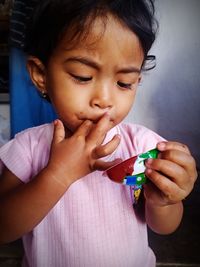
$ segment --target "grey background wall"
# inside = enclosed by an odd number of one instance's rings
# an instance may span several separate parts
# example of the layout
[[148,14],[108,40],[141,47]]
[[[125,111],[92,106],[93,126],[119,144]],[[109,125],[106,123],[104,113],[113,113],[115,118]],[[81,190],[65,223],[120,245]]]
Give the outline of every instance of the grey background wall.
[[139,88],[135,104],[132,111],[127,118],[128,121],[143,124],[157,132],[169,140],[178,140],[189,145],[198,162],[198,166],[200,166],[200,0],[156,0],[157,17],[160,24],[157,40],[151,51],[157,58],[157,65],[155,69],[145,74],[144,73],[142,84]]
[[[197,161],[198,168],[200,171],[200,0],[155,0],[158,20],[160,24],[157,40],[151,51],[157,58],[157,65],[155,69],[144,74],[142,83],[138,90],[136,101],[131,113],[127,116],[127,121],[142,124],[154,130],[169,140],[174,140],[182,142],[188,145]],[[149,231],[150,243],[157,257],[158,262],[182,263],[186,264],[180,266],[200,266],[200,195],[200,183],[199,178],[191,195],[184,201],[185,211],[183,220],[178,230],[170,236],[159,236]]]

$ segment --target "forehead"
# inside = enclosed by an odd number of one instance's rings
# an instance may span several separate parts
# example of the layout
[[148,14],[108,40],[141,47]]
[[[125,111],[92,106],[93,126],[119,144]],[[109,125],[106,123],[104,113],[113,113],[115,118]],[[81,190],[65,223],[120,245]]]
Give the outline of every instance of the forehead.
[[57,47],[57,50],[63,51],[80,50],[78,51],[84,50],[91,54],[102,53],[106,53],[105,48],[108,53],[116,53],[126,57],[131,59],[134,58],[143,59],[144,54],[139,39],[134,32],[133,32],[125,25],[115,17],[111,14],[108,14],[104,17],[98,17],[94,20],[89,22],[85,24],[85,31],[77,35],[73,39],[72,37],[74,33],[72,28],[71,32],[64,33],[63,37]]

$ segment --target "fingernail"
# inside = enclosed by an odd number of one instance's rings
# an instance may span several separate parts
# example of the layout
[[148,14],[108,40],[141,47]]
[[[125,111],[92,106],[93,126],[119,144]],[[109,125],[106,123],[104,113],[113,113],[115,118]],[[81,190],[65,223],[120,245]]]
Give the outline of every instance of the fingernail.
[[110,116],[109,112],[105,112],[103,116],[109,118]]
[[152,173],[152,169],[147,168],[145,172],[147,173],[147,175]]
[[162,143],[158,143],[158,149],[160,150],[164,150],[166,147],[166,143],[164,142],[160,142]]
[[53,124],[54,122],[54,125],[56,125],[58,124],[58,120],[56,120],[58,119],[54,120]]
[[119,139],[121,139],[121,135],[120,134],[116,134],[116,137]]
[[145,162],[147,165],[151,165],[153,161],[153,160],[154,159],[150,158],[145,161]]

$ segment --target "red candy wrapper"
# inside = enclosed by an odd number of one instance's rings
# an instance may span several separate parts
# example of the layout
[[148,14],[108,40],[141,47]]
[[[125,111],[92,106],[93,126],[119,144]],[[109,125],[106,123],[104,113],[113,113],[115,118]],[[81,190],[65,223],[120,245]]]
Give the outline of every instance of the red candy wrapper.
[[142,185],[147,181],[146,177],[144,173],[146,168],[145,165],[145,160],[149,158],[157,158],[159,150],[155,149],[146,152],[130,158],[108,169],[106,172],[108,176],[112,181],[126,185],[130,186],[131,190],[131,194],[134,206],[135,205],[136,205],[138,201],[142,189]]
[[153,149],[151,150],[146,152],[130,158],[108,169],[106,172],[108,176],[112,181],[123,184],[131,186],[133,185],[137,185],[139,186],[145,183],[146,182],[146,178],[144,172],[146,168],[145,165],[145,160],[149,158],[157,158],[158,154],[158,150],[157,149]]

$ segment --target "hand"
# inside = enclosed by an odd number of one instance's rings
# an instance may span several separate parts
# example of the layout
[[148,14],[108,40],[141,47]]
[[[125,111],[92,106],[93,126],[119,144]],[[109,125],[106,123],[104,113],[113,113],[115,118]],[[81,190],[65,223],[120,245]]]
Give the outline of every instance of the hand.
[[147,168],[145,173],[151,182],[146,184],[144,187],[144,192],[146,200],[149,204],[160,206],[164,206],[177,203],[183,200],[189,195],[193,188],[195,182],[197,178],[197,173],[195,161],[191,155],[189,149],[184,145],[180,143],[176,142],[161,142],[156,146],[160,152],[158,158],[159,159],[148,159],[145,164]]
[[54,128],[54,134],[52,143],[51,147],[50,158],[47,167],[53,174],[52,176],[64,184],[71,183],[95,170],[105,170],[113,165],[117,163],[117,160],[110,162],[105,162],[99,159],[113,153],[119,144],[120,140],[120,135],[115,135],[111,141],[106,144],[102,145],[102,143],[108,130],[109,130],[110,119],[108,115],[105,115],[95,124],[88,120],[84,121],[72,136],[66,138],[64,126],[60,120],[56,120]]

